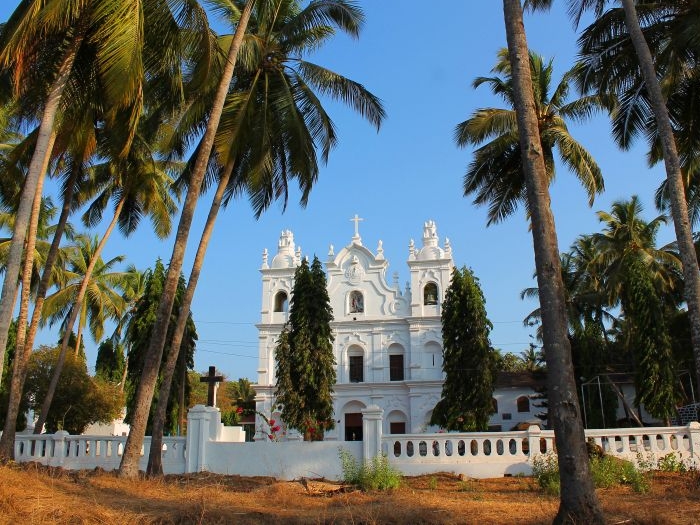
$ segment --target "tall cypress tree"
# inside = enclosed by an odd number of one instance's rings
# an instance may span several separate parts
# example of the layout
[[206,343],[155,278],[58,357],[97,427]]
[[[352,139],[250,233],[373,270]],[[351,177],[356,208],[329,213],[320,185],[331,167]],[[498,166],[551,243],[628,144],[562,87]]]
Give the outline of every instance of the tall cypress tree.
[[315,256],[311,267],[305,259],[295,272],[288,326],[283,330],[276,348],[276,403],[282,406],[282,418],[288,425],[304,434],[305,440],[322,440],[324,431],[334,428],[332,394],[336,378],[333,338],[330,325],[333,317],[326,285],[326,277],[319,259]]
[[433,410],[431,424],[438,425],[448,430],[465,431],[483,431],[488,429],[489,416],[493,413],[492,396],[495,384],[498,362],[497,351],[490,345],[489,334],[493,324],[487,318],[484,296],[472,271],[463,266],[462,270],[454,268],[451,281],[442,309],[443,367],[445,375],[441,399]]
[[[133,414],[136,388],[143,369],[146,350],[149,344],[156,318],[157,310],[165,281],[166,269],[159,258],[154,268],[148,271],[144,293],[138,303],[126,330],[126,345],[128,350],[127,388],[126,405],[127,410],[125,422],[130,423]],[[166,432],[174,433],[178,424],[179,389],[184,388],[185,404],[189,398],[189,382],[181,383],[182,368],[192,369],[194,365],[193,360],[197,337],[196,328],[190,313],[182,345],[176,371],[174,375],[167,409],[168,415],[165,426]],[[170,343],[186,286],[182,275],[178,284],[175,302],[171,316],[166,341],[166,348]],[[157,403],[157,390],[152,403],[146,432],[150,433],[152,417]],[[166,357],[167,352],[163,356],[164,361]]]
[[675,414],[675,401],[678,396],[677,377],[671,342],[664,313],[664,305],[654,285],[649,269],[639,257],[629,257],[626,263],[626,285],[622,295],[622,306],[627,323],[628,333],[627,340],[635,360],[636,370],[635,378],[636,396],[636,404],[643,404],[649,414],[666,422]]

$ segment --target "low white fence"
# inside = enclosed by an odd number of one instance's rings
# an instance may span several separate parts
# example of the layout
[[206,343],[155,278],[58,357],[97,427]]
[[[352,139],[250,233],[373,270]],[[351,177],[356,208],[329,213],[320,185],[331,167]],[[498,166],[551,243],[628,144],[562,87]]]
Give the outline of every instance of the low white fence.
[[[443,471],[478,478],[497,477],[505,475],[531,474],[533,457],[556,451],[553,431],[541,430],[535,426],[526,431],[510,432],[416,434],[382,436],[383,410],[373,406],[363,410],[363,442],[304,442],[296,441],[241,443],[226,442],[219,411],[212,407],[196,406],[188,414],[188,437],[165,437],[163,444],[163,472],[176,474],[201,471],[252,476],[272,476],[281,479],[295,479],[301,477],[323,477],[337,480],[343,475],[339,454],[341,447],[359,460],[372,458],[381,453],[387,456],[390,463],[406,475],[430,474]],[[700,423],[692,422],[688,426],[648,428],[587,430],[585,435],[608,454],[653,465],[668,454],[674,454],[679,461],[700,463]],[[15,459],[21,462],[35,461],[47,465],[73,469],[92,469],[96,467],[111,470],[118,468],[126,437],[72,436],[63,431],[52,435],[17,435],[15,446]],[[151,438],[145,438],[140,467],[145,470]]]
[[[533,425],[529,430],[517,432],[451,433],[400,435],[391,435],[382,437],[382,453],[388,457],[390,463],[407,475],[416,475],[445,471],[477,478],[496,477],[506,475],[528,474],[532,473],[532,461],[535,456],[556,452],[553,430],[541,430]],[[607,454],[632,461],[655,466],[661,458],[672,453],[678,461],[700,465],[700,424],[694,422],[682,427],[656,427],[592,430],[586,430],[586,439],[591,440]]]
[[[70,435],[62,430],[52,435],[17,434],[15,442],[15,460],[19,462],[38,462],[45,465],[60,467],[73,470],[101,468],[105,470],[113,470],[119,467],[126,437]],[[185,452],[186,444],[186,437],[164,437],[162,461],[164,472],[168,474],[180,474],[186,472]],[[147,464],[151,438],[146,436],[142,449],[140,468],[144,471]]]

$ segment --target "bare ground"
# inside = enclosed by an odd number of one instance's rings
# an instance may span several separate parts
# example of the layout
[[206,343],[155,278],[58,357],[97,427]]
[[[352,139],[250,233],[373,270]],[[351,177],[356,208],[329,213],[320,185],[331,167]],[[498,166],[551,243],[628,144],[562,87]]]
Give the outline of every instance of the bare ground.
[[[503,478],[483,480],[461,480],[450,474],[406,478],[401,488],[392,491],[365,493],[343,485],[319,480],[284,482],[270,478],[227,476],[206,473],[131,481],[121,480],[112,473],[97,471],[70,472],[36,465],[0,465],[0,524],[36,523],[179,524],[202,523],[269,524],[462,524],[469,523],[526,524],[551,522],[558,508],[558,498],[544,495],[532,478]],[[598,494],[608,521],[612,524],[700,524],[700,477],[696,474],[673,474],[657,473],[653,477],[649,494],[637,494],[628,487],[598,490]]]

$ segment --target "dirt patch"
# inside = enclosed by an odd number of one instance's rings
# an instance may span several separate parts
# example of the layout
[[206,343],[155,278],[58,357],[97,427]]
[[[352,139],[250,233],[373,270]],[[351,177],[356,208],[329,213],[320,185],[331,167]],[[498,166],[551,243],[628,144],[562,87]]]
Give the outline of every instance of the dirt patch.
[[[278,481],[272,478],[231,476],[204,473],[127,481],[118,478],[115,474],[98,470],[73,472],[31,464],[23,465],[10,464],[0,467],[0,523],[112,523],[129,524],[235,523],[240,524],[312,523],[355,524],[359,523],[414,524],[510,523],[515,524],[550,523],[558,508],[558,498],[544,495],[532,478],[518,477],[480,480],[460,478],[448,473],[406,478],[400,488],[391,491],[365,493],[341,484],[323,480]],[[700,484],[696,475],[659,474],[653,477],[649,494],[637,494],[627,487],[599,490],[598,494],[609,523],[644,524],[700,524]]]

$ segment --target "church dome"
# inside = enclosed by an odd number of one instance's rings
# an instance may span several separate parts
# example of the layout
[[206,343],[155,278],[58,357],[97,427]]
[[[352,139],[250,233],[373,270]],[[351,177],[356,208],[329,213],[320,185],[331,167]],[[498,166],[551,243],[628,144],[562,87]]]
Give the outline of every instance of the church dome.
[[435,222],[431,220],[424,223],[423,246],[421,249],[416,252],[416,259],[421,261],[436,260],[445,258],[445,251],[438,246],[439,239],[437,235]]
[[293,233],[289,230],[285,230],[281,232],[278,244],[278,252],[272,260],[271,268],[276,269],[294,268],[296,266],[297,258],[295,254],[295,246]]

